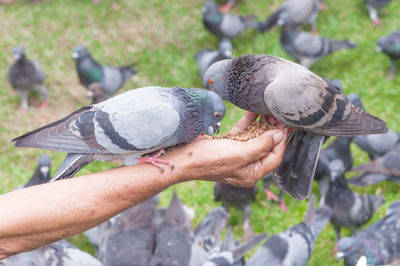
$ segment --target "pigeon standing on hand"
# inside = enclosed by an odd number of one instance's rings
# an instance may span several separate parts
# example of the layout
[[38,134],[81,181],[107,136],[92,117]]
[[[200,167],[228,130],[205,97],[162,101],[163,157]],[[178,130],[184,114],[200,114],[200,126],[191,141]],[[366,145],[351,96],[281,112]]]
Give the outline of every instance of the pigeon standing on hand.
[[196,54],[195,58],[199,67],[200,77],[202,79],[209,66],[216,62],[226,59],[230,59],[233,58],[232,53],[232,44],[230,40],[229,39],[225,39],[220,41],[219,45],[219,49],[217,50],[212,51],[208,49],[205,49]]
[[315,34],[317,32],[316,21],[320,7],[320,0],[286,0],[279,9],[272,14],[268,18],[265,22],[261,22],[259,28],[262,32],[266,31],[273,27],[276,23],[278,26],[289,25],[296,25],[311,24]]
[[310,199],[309,207],[304,221],[292,227],[285,231],[270,237],[265,242],[247,262],[245,266],[274,265],[306,265],[312,253],[316,239],[319,234],[329,221],[332,214],[332,212],[329,207],[325,206],[319,207],[316,211],[315,206],[315,199],[312,195]]
[[28,109],[28,99],[29,93],[35,91],[39,93],[42,98],[42,102],[39,108],[43,108],[47,106],[47,97],[48,95],[47,90],[44,84],[45,75],[38,62],[27,59],[25,53],[25,49],[21,46],[16,46],[13,50],[15,61],[8,69],[8,79],[13,88],[17,92],[21,99],[21,107],[24,112]]
[[398,30],[394,32],[387,36],[382,37],[377,41],[378,45],[376,49],[377,52],[383,52],[389,57],[391,61],[390,74],[390,78],[394,78],[395,74],[396,66],[396,60],[400,60],[400,30]]
[[218,10],[218,6],[216,2],[211,0],[206,2],[203,7],[203,23],[206,28],[213,34],[217,36],[220,40],[227,39],[231,40],[236,37],[242,33],[249,28],[253,28],[258,29],[259,23],[255,20],[254,16],[247,16],[245,17],[226,13],[222,13]]
[[379,10],[386,6],[390,4],[391,0],[364,0],[367,10],[368,10],[371,21],[376,25],[380,25],[381,23],[380,18],[379,20],[378,14]]
[[337,260],[344,259],[345,266],[353,266],[363,257],[366,259],[365,264],[360,265],[398,265],[400,254],[400,209],[399,211],[400,201],[395,201],[390,205],[385,217],[377,221],[365,229],[354,236],[341,238],[338,244]]
[[326,135],[333,136],[351,137],[357,135],[387,132],[386,123],[361,109],[352,105],[339,88],[329,81],[321,78],[302,66],[286,60],[268,55],[247,55],[232,59],[224,60],[213,64],[207,71],[204,77],[204,83],[207,89],[215,91],[224,99],[248,111],[267,116],[270,122],[281,126],[280,122],[295,129],[290,134],[287,141],[287,146],[282,163],[273,173],[275,181],[280,188],[288,192],[295,198],[304,199],[310,195],[312,183],[321,145]]
[[308,68],[313,64],[321,59],[326,56],[336,51],[343,50],[351,49],[356,47],[358,45],[348,40],[338,41],[331,40],[317,35],[308,33],[300,30],[293,26],[284,26],[281,32],[280,39],[280,43],[284,50],[300,64]]
[[[95,160],[123,160],[125,165],[131,165],[137,163],[150,163],[163,169],[160,164],[167,164],[173,167],[172,163],[158,158],[165,148],[189,142],[203,133],[211,135],[219,131],[220,122],[225,114],[225,105],[221,98],[215,93],[202,89],[194,89],[151,87],[145,87],[126,92],[98,104],[83,107],[62,119],[25,134],[13,140],[16,147],[33,147],[68,152],[67,156],[52,180],[71,177],[83,167]],[[159,151],[155,156],[147,158],[137,158],[155,151]]]
[[83,46],[76,46],[73,53],[72,57],[76,60],[76,67],[80,82],[84,86],[88,88],[90,84],[96,82],[100,83],[108,98],[112,96],[115,92],[122,88],[125,82],[132,76],[138,72],[130,66],[119,67],[107,66],[103,66],[94,60],[91,56],[87,48]]
[[326,195],[326,205],[330,207],[333,211],[333,215],[331,221],[336,233],[336,240],[340,240],[340,229],[343,227],[349,228],[353,233],[360,227],[368,222],[376,211],[385,201],[384,197],[366,194],[362,195],[354,192],[349,188],[344,174],[345,172],[345,168],[341,160],[335,160],[330,163],[331,181],[330,179],[329,189]]

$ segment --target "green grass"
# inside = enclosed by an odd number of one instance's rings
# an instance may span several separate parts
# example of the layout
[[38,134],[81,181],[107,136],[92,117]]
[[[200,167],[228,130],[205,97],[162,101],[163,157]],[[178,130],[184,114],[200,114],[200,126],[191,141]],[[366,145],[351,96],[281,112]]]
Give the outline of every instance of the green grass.
[[[10,6],[0,5],[0,27],[1,31],[0,48],[0,165],[0,193],[6,193],[29,179],[35,167],[38,155],[44,152],[52,156],[54,173],[66,154],[35,149],[15,149],[9,140],[23,133],[55,120],[88,103],[84,96],[85,91],[78,81],[71,55],[74,46],[80,44],[88,46],[94,58],[103,63],[118,65],[134,63],[140,73],[125,85],[125,90],[151,85],[193,87],[202,87],[194,56],[202,48],[216,49],[218,41],[203,28],[201,21],[201,8],[203,1],[196,0],[192,1],[178,0],[174,1],[148,0],[119,1],[103,0],[95,6],[91,0],[43,1],[35,6],[26,0]],[[337,39],[350,39],[358,43],[358,49],[336,53],[315,64],[311,70],[322,76],[342,80],[345,93],[356,92],[362,96],[366,109],[384,119],[393,130],[400,130],[399,112],[400,92],[399,88],[400,70],[394,80],[388,81],[389,61],[384,55],[375,53],[376,39],[395,30],[400,26],[400,3],[395,1],[383,11],[381,17],[384,26],[378,27],[372,26],[362,1],[328,0],[329,10],[321,12],[318,18],[319,33],[324,36]],[[47,75],[46,83],[50,93],[50,107],[46,110],[36,110],[39,101],[37,97],[32,99],[30,110],[25,116],[17,112],[20,102],[6,80],[7,65],[11,62],[12,47],[18,44],[25,45],[28,57],[39,61]],[[307,202],[294,200],[287,195],[286,199],[289,210],[286,214],[279,210],[276,204],[267,202],[261,190],[252,206],[252,226],[256,232],[278,233],[301,221],[307,208]],[[220,204],[213,201],[213,183],[198,181],[175,186],[184,203],[197,211],[194,226],[198,224],[208,211]],[[263,35],[248,31],[233,42],[235,56],[250,53],[264,53],[289,58],[280,47],[277,28]],[[335,263],[332,252],[334,244],[334,230],[329,224],[319,237],[309,265],[331,265]],[[258,17],[263,19],[282,2],[277,0],[253,1],[247,0],[234,7],[233,12],[244,14],[254,13]],[[356,191],[374,194],[378,192],[386,196],[387,202],[374,217],[373,221],[382,217],[389,203],[398,198],[399,185],[387,182],[363,189],[355,188]],[[229,104],[227,116],[223,122],[223,132],[227,132],[240,117],[242,111]],[[233,210],[230,222],[237,238],[242,234],[241,213]],[[112,164],[94,163],[79,171],[81,175],[110,168]],[[71,237],[72,242],[87,251],[94,252],[83,236]],[[352,147],[357,164],[367,161],[367,157],[356,146]],[[168,204],[172,192],[172,187],[161,194],[161,205]],[[316,186],[313,190],[318,194]]]

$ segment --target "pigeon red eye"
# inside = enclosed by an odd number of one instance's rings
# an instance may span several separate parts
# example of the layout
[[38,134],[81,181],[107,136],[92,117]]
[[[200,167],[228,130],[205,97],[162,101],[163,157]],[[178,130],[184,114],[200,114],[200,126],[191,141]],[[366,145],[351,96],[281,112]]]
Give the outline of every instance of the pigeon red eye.
[[217,117],[221,117],[222,115],[222,113],[219,113],[219,112],[214,115]]
[[213,79],[209,78],[211,79],[208,79],[208,83],[211,85],[213,85]]

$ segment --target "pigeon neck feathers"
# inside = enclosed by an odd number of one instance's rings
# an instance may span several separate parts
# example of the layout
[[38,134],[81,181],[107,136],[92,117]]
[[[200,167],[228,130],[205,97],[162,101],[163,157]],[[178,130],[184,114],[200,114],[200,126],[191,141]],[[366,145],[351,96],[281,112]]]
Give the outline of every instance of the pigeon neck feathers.
[[89,86],[90,83],[97,82],[101,82],[102,80],[102,66],[98,63],[88,54],[82,58],[78,58],[77,61],[77,67],[79,76],[82,82],[85,86]]

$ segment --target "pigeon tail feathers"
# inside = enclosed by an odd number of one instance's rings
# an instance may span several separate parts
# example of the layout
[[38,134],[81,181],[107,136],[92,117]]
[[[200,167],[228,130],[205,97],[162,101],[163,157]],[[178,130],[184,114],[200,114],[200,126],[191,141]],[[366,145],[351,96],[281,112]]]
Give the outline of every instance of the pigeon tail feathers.
[[59,179],[71,178],[81,169],[85,166],[93,161],[93,154],[86,154],[68,153],[66,157],[54,176],[49,182],[53,182]]

